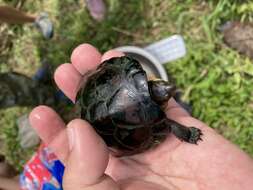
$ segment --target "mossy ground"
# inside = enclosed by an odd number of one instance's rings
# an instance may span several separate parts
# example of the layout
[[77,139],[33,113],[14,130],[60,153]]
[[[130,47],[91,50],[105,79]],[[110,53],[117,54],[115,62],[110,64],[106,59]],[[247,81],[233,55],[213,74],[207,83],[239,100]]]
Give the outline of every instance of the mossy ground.
[[[0,0],[0,2],[19,7],[22,10],[32,14],[36,14],[42,11],[48,12],[55,25],[55,35],[52,40],[46,41],[42,37],[32,25],[16,25],[8,26],[4,24],[0,25],[0,72],[14,70],[32,76],[38,67],[41,61],[45,59],[55,67],[62,63],[68,62],[72,50],[79,44],[84,42],[93,44],[102,52],[121,45],[135,45],[142,46],[177,33],[184,37],[188,52],[186,57],[177,61],[166,64],[167,71],[176,80],[177,86],[183,91],[183,99],[193,105],[193,115],[205,122],[227,138],[238,145],[253,156],[253,62],[248,58],[227,47],[223,42],[219,29],[224,22],[233,20],[242,21],[253,21],[253,1],[217,0],[183,0],[107,0],[108,15],[105,21],[101,23],[93,21],[86,10],[84,1],[78,0],[49,0],[45,1],[19,0]],[[6,110],[0,110],[0,116],[1,135],[5,145],[3,149],[11,163],[16,164],[20,167],[26,159],[23,152],[18,145],[16,121],[17,117],[30,110],[32,108],[13,108]]]

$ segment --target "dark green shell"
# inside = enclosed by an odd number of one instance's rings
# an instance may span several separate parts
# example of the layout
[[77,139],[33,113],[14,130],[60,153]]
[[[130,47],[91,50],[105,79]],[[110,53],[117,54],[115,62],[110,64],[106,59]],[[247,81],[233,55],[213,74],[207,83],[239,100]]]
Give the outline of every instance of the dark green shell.
[[[124,56],[119,58],[113,58],[102,63],[95,72],[90,75],[85,85],[80,91],[78,97],[81,107],[82,118],[90,122],[108,145],[122,149],[131,150],[142,149],[147,148],[154,139],[153,132],[159,128],[163,128],[163,126],[159,126],[165,117],[164,113],[156,103],[151,99],[148,86],[146,74],[139,62],[129,57]],[[153,128],[158,125],[159,127]]]

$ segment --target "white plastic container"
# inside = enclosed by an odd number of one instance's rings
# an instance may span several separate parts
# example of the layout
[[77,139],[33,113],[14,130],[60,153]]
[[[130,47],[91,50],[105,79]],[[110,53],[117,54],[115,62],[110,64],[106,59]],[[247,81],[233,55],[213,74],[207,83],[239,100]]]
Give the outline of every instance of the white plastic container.
[[127,55],[131,56],[136,59],[139,60],[147,74],[150,77],[160,78],[164,80],[168,80],[168,77],[166,72],[163,66],[163,64],[176,60],[185,56],[186,54],[186,49],[184,41],[182,36],[180,35],[174,35],[153,43],[143,48],[138,47],[134,46],[124,46],[116,48],[118,50],[123,52]]
[[118,50],[136,59],[140,62],[143,67],[143,68],[147,73],[148,76],[154,76],[154,77],[162,79],[166,81],[168,80],[168,76],[164,68],[157,58],[147,51],[141,48],[134,46],[122,46],[115,49]]

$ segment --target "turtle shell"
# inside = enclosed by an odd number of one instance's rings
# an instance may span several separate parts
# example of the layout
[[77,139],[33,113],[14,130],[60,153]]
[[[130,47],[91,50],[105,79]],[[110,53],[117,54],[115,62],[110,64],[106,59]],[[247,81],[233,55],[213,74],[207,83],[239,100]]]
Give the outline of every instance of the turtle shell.
[[104,62],[89,76],[87,81],[83,88],[79,91],[78,99],[81,106],[81,117],[91,123],[91,124],[108,145],[109,146],[125,150],[137,151],[146,149],[151,145],[154,140],[154,131],[157,131],[166,127],[162,125],[162,121],[165,119],[165,115],[158,104],[151,99],[146,74],[138,61],[130,57],[124,56],[122,57],[110,59]]

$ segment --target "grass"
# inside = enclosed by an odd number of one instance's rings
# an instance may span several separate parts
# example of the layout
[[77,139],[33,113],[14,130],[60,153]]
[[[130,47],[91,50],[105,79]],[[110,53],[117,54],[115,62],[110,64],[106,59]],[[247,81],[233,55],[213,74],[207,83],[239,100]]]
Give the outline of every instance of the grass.
[[[63,0],[34,1],[26,0],[20,8],[30,13],[37,13],[41,11],[47,11],[55,23],[55,37],[49,41],[45,41],[33,27],[28,25],[18,26],[11,26],[1,25],[1,40],[5,39],[5,44],[0,53],[0,72],[14,70],[32,76],[42,59],[48,59],[52,65],[56,66],[69,61],[70,54],[74,47],[81,43],[88,42],[99,48],[100,52],[122,45],[134,45],[143,46],[176,33],[183,35],[187,46],[188,53],[185,58],[165,65],[168,72],[175,80],[178,87],[183,93],[183,99],[193,105],[193,115],[205,122],[251,155],[253,155],[253,95],[253,65],[251,60],[226,46],[223,42],[219,29],[221,25],[230,20],[253,21],[253,1],[217,0],[202,1],[190,0],[142,0],[138,1],[132,0],[107,0],[108,16],[104,22],[98,23],[93,21],[85,8],[83,1]],[[15,123],[16,118],[32,108],[13,108],[10,110],[1,110],[0,126],[4,129],[2,135],[5,142],[5,154],[10,155],[10,152],[18,153],[14,156],[8,156],[8,160],[12,163],[18,163],[20,167],[25,159],[18,145],[10,150],[10,144],[17,144],[15,137],[16,132],[9,133],[16,130]],[[19,0],[12,1],[4,1],[15,6],[21,5]]]

